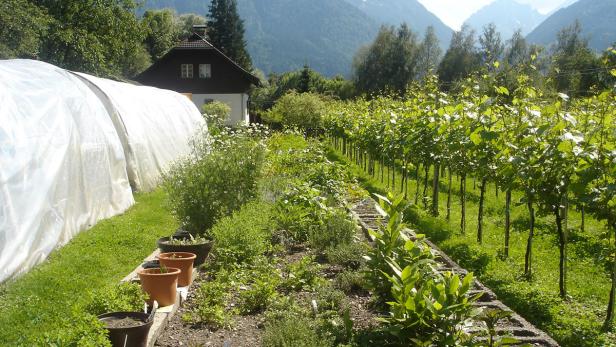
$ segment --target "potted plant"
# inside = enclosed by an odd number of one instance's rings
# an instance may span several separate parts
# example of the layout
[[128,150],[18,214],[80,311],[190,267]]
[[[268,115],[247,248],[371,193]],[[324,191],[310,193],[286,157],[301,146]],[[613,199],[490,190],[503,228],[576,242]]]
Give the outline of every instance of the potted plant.
[[191,234],[180,229],[173,236],[160,238],[157,243],[161,253],[192,253],[196,255],[194,262],[194,266],[198,266],[204,263],[212,247],[213,242],[205,237],[201,236],[196,237]]
[[161,265],[170,268],[179,268],[181,271],[178,277],[178,287],[184,287],[190,285],[192,281],[193,263],[197,256],[193,253],[183,252],[171,252],[169,253],[162,253],[157,256]]
[[149,297],[148,304],[152,304],[153,300],[157,301],[160,306],[167,306],[175,304],[177,295],[177,291],[178,277],[181,271],[180,269],[168,267],[162,265],[158,268],[139,269],[138,273],[143,291],[147,293]]
[[148,334],[153,322],[152,315],[140,312],[114,312],[103,314],[97,317],[104,325],[108,332],[109,339],[113,347],[123,347],[127,346],[146,347]]

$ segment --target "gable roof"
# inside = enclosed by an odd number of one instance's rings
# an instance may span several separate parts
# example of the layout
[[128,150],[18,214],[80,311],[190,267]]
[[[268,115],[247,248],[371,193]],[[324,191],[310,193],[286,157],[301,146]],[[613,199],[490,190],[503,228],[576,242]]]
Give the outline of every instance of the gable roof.
[[[260,79],[246,70],[222,52],[201,36],[195,33],[193,33],[189,38],[179,43],[173,48],[165,54],[165,56],[175,50],[190,50],[195,49],[212,50],[222,57],[234,66],[248,81],[257,86],[261,85]],[[164,56],[163,56],[140,74],[143,74],[152,69],[164,60]]]

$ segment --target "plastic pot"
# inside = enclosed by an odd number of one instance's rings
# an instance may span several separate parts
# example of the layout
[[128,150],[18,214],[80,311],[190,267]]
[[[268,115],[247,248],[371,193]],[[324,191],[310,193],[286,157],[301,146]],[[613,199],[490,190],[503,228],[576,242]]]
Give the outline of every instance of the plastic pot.
[[160,306],[167,306],[175,304],[177,295],[177,289],[178,277],[181,271],[179,268],[167,268],[167,272],[161,273],[161,268],[150,268],[148,269],[142,269],[137,272],[140,279],[142,289],[147,293],[149,297],[148,304],[152,304],[155,299],[158,302]]
[[[148,320],[149,314],[138,312],[114,312],[101,315],[98,316],[98,319],[105,324],[105,327],[108,332],[108,337],[113,347],[146,347],[148,334],[153,322],[152,320]],[[126,320],[128,319],[132,319],[142,322],[133,326],[119,327],[111,327],[110,324],[113,324],[119,320]]]
[[168,243],[170,238],[168,237],[163,237],[158,240],[157,244],[162,253],[175,253],[179,252],[192,253],[196,255],[193,265],[196,266],[203,264],[209,253],[213,244],[212,240],[204,243],[192,245],[172,245]]
[[166,267],[171,268],[179,268],[181,272],[178,277],[178,287],[184,287],[190,285],[192,281],[193,263],[196,257],[195,253],[181,252],[171,252],[169,253],[160,253],[157,257],[160,263]]

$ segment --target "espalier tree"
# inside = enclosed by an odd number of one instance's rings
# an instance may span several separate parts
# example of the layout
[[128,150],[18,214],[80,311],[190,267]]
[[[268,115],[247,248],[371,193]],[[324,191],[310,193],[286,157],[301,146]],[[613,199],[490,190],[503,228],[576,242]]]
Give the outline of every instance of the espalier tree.
[[[612,327],[615,319],[616,293],[616,97],[613,90],[590,98],[571,100],[564,94],[546,95],[534,87],[531,78],[523,73],[528,66],[518,67],[515,83],[511,90],[501,85],[490,71],[498,68],[497,62],[482,73],[462,81],[447,93],[440,92],[438,78],[428,75],[422,84],[412,84],[404,94],[374,96],[369,99],[331,103],[324,121],[325,131],[332,144],[375,178],[379,178],[391,191],[402,192],[408,200],[420,205],[420,196],[425,208],[435,216],[439,215],[438,192],[442,176],[447,173],[447,220],[452,207],[453,176],[457,175],[460,182],[460,233],[466,233],[466,182],[469,177],[479,181],[479,201],[477,241],[482,243],[485,196],[490,183],[505,193],[503,258],[509,256],[512,204],[525,206],[528,216],[528,233],[524,258],[524,273],[529,280],[533,280],[533,241],[535,234],[535,218],[539,215],[551,215],[559,249],[559,295],[567,299],[567,270],[568,212],[573,207],[582,212],[582,231],[585,215],[589,214],[606,225],[605,243],[611,249],[609,265],[612,284],[605,321],[605,329]],[[408,194],[408,180],[414,176],[417,190]],[[518,192],[519,200],[514,201],[512,192]],[[428,195],[429,185],[433,195]]]

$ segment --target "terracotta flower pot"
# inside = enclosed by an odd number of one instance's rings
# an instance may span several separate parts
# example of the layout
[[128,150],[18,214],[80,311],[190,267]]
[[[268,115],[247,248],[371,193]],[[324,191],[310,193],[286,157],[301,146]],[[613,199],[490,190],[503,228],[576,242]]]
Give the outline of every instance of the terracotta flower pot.
[[181,272],[178,277],[178,287],[184,287],[190,285],[192,281],[193,263],[197,256],[193,253],[183,252],[171,252],[169,253],[162,253],[157,256],[161,264],[168,268],[177,268],[181,270]]
[[179,268],[167,268],[167,272],[161,273],[161,268],[152,268],[148,269],[142,269],[137,272],[140,279],[142,288],[149,296],[148,304],[152,304],[155,299],[160,306],[168,306],[174,304],[176,300],[178,277],[181,271]]

